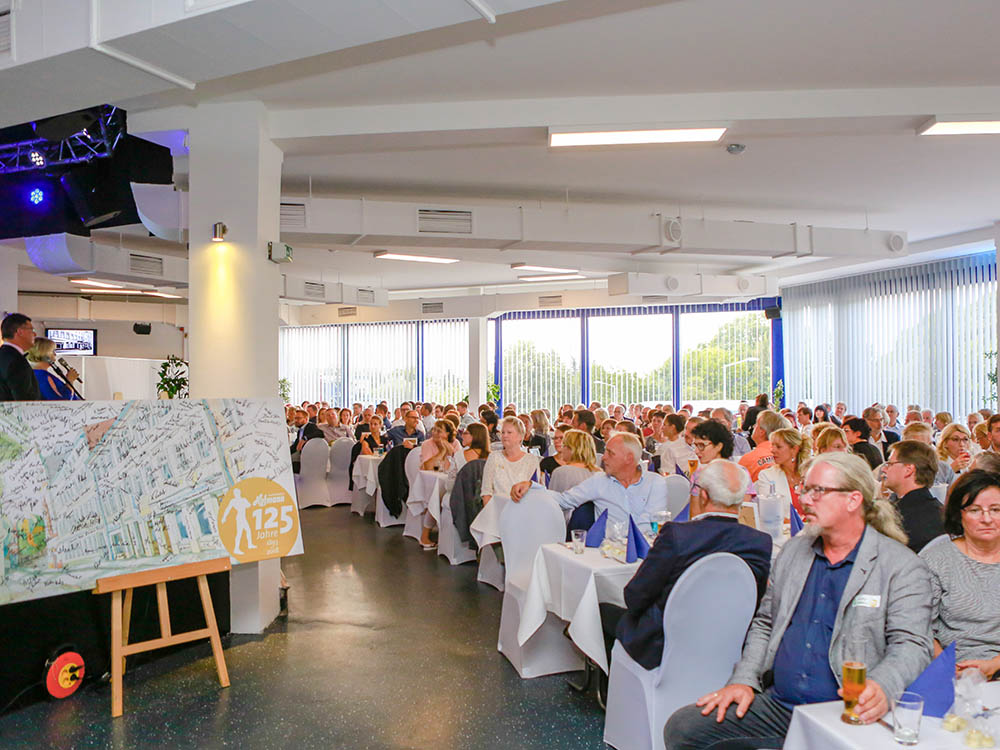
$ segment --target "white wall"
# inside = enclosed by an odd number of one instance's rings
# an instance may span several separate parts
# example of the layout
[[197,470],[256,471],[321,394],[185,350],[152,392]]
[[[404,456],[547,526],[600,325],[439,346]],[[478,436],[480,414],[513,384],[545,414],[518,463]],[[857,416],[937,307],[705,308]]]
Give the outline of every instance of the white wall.
[[66,356],[67,363],[81,374],[82,382],[77,388],[83,396],[89,400],[116,400],[154,399],[158,398],[156,387],[161,360],[96,356]]
[[184,333],[175,326],[162,323],[151,323],[151,335],[140,335],[133,332],[133,321],[84,320],[59,318],[40,318],[32,316],[37,335],[44,335],[44,328],[97,328],[97,354],[102,357],[137,358],[164,360],[171,354],[184,358]]

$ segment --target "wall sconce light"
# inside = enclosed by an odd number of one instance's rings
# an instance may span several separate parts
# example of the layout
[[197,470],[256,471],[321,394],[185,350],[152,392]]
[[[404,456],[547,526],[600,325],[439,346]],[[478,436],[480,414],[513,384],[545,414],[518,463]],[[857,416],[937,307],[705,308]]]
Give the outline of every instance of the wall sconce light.
[[226,225],[222,222],[213,223],[213,233],[212,242],[223,242],[228,229]]

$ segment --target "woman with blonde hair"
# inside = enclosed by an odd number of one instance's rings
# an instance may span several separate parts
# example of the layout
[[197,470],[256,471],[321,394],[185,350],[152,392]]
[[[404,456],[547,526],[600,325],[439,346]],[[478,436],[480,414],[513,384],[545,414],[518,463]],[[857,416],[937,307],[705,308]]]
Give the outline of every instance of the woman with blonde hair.
[[990,446],[990,441],[987,423],[985,421],[977,424],[973,431],[973,435],[975,442],[982,451],[987,451]]
[[593,473],[602,471],[597,465],[596,449],[593,438],[583,430],[571,429],[564,434],[560,450],[560,454],[563,464],[552,472],[549,484],[549,489],[560,492],[570,489],[590,477]]
[[771,447],[774,463],[761,471],[755,484],[757,496],[766,496],[774,492],[782,499],[785,510],[785,518],[790,517],[790,507],[794,507],[801,517],[803,510],[799,498],[798,488],[805,475],[804,467],[810,456],[810,445],[807,439],[799,430],[790,427],[776,430],[770,436]]
[[543,410],[535,409],[530,412],[531,433],[527,440],[526,445],[530,451],[533,448],[537,449],[539,455],[544,457],[550,455],[551,441],[550,434],[551,430],[548,417]]
[[76,370],[71,368],[67,371],[65,380],[49,370],[54,363],[56,355],[56,343],[48,338],[36,337],[33,345],[26,353],[27,360],[33,369],[35,377],[38,383],[42,400],[79,400],[80,398],[74,391],[71,384],[79,377]]
[[524,451],[522,445],[525,429],[523,422],[515,416],[508,416],[502,420],[500,432],[501,449],[491,451],[484,470],[481,488],[481,494],[484,506],[496,495],[508,496],[514,484],[536,478],[539,471],[540,458]]
[[832,425],[820,432],[816,439],[816,454],[825,454],[835,452],[840,452],[845,453],[850,452],[846,434],[841,428]]
[[957,475],[969,468],[972,458],[972,443],[970,431],[964,425],[957,423],[952,423],[945,426],[939,437],[936,450],[939,459],[948,464]]

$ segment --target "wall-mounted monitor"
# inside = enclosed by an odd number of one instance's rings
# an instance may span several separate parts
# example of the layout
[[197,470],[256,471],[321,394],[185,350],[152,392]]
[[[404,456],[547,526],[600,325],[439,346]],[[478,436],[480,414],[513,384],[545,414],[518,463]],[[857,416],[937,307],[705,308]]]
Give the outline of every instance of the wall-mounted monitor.
[[60,356],[67,355],[87,356],[96,355],[97,329],[84,329],[46,328],[45,336],[56,343],[56,354]]

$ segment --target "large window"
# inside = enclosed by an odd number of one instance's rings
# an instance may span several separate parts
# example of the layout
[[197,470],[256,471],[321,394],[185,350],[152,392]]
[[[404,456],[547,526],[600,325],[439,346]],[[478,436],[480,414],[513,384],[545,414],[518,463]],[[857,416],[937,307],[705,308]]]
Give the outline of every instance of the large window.
[[543,318],[513,314],[518,317],[502,321],[501,338],[502,342],[503,396],[504,404],[514,402],[521,411],[539,408],[557,409],[563,403],[577,404],[581,396],[581,325],[579,317],[557,317]]
[[590,399],[606,405],[610,403],[661,403],[673,401],[672,373],[673,331],[673,315],[664,314],[610,315],[592,315],[588,317],[590,368]]
[[719,311],[689,313],[680,315],[681,373],[681,401],[692,403],[697,409],[717,405],[735,406],[741,399],[752,400],[759,393],[771,393],[771,323],[758,311]]
[[423,333],[424,400],[445,404],[449,403],[454,404],[469,394],[469,325],[467,320],[439,320],[422,323]]
[[844,401],[855,412],[876,401],[902,408],[911,403],[936,411],[949,410],[958,422],[966,412],[996,404],[989,376],[994,367],[990,354],[996,351],[996,254],[991,253],[787,288],[784,292],[788,399],[814,403]]
[[351,401],[371,404],[384,400],[395,406],[404,400],[417,400],[419,393],[417,370],[417,323],[413,322],[391,323],[353,324],[348,327],[349,394]]
[[329,325],[327,326],[285,327],[280,330],[279,341],[279,367],[280,377],[288,379],[291,384],[290,403],[299,404],[303,401],[326,401],[339,406],[346,403],[344,375],[343,346],[344,325]]

